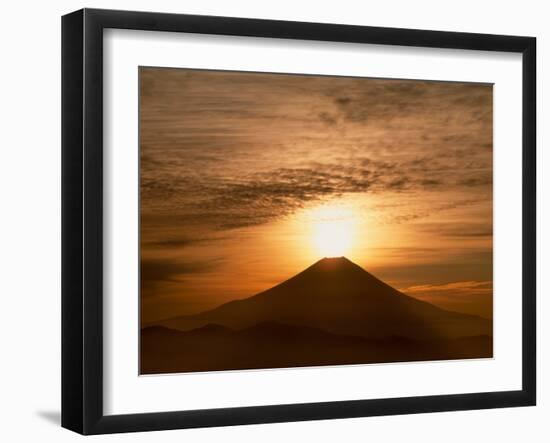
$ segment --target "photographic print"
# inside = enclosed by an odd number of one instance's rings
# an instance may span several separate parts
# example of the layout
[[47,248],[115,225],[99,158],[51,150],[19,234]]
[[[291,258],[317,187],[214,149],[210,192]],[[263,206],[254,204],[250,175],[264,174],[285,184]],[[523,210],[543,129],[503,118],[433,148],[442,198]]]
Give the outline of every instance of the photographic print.
[[493,86],[489,84],[332,76],[140,67],[140,373],[153,374],[487,358],[493,357],[493,205],[492,200]]

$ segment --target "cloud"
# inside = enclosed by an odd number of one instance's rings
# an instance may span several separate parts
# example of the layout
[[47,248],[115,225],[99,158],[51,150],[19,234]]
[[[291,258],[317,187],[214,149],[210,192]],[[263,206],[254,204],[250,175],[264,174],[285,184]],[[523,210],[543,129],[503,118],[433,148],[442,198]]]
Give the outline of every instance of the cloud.
[[444,284],[435,284],[416,285],[401,289],[401,291],[412,295],[417,294],[421,294],[436,293],[441,294],[445,293],[455,295],[471,295],[472,291],[479,293],[483,293],[492,294],[492,281],[461,281],[457,282],[453,282]]
[[491,226],[483,227],[470,229],[466,228],[466,229],[458,227],[454,228],[450,228],[446,227],[440,228],[441,234],[450,237],[457,237],[461,238],[474,237],[474,238],[485,237],[491,238],[493,235],[493,231]]
[[433,223],[425,223],[417,226],[418,231],[450,238],[471,238],[475,239],[488,238],[492,238],[493,234],[492,221],[492,217],[489,216],[484,222],[464,222],[449,224]]
[[459,179],[457,184],[460,186],[473,187],[477,187],[487,185],[492,185],[492,171],[484,171],[474,175]]
[[[269,169],[259,172],[245,173],[240,176],[223,178],[178,176],[169,178],[142,179],[142,198],[148,204],[159,209],[168,206],[171,213],[187,214],[189,221],[210,223],[224,229],[261,224],[289,214],[309,203],[329,197],[352,193],[415,192],[426,190],[451,189],[464,187],[485,187],[488,175],[479,175],[483,178],[456,179],[457,185],[453,184],[453,171],[441,167],[436,158],[415,158],[409,161],[393,162],[376,160],[368,157],[361,157],[337,162],[314,162],[298,167],[285,167]],[[477,199],[456,200],[440,205],[439,210],[450,209],[479,201],[485,196],[480,193]],[[427,211],[396,216],[395,221],[401,223],[425,216]]]
[[329,114],[331,113],[326,112],[322,112],[318,114],[320,120],[324,123],[330,126],[332,126],[336,125],[338,121],[336,116]]
[[201,237],[198,236],[194,237],[180,237],[171,235],[164,232],[161,239],[150,239],[146,241],[142,241],[142,246],[153,249],[163,249],[163,250],[175,248],[180,249],[184,247],[200,244],[204,244],[225,239],[228,237],[217,236]]
[[[476,199],[486,199],[492,185],[492,91],[491,86],[461,83],[242,73],[190,70],[144,69],[140,121],[142,215],[160,214],[183,225],[206,223],[221,230],[265,223],[289,214],[313,202],[350,193],[406,193],[439,192],[447,207],[464,205],[463,198],[456,200],[455,191],[475,192]],[[425,216],[425,210],[409,214],[395,214],[395,221],[401,223]]]
[[186,275],[191,275],[210,272],[221,264],[221,259],[213,259],[205,261],[190,261],[184,262],[168,258],[158,258],[154,259],[141,257],[140,272],[142,296],[149,297],[156,294],[152,289],[156,288],[158,284],[162,284],[168,282],[178,282]]
[[397,247],[378,250],[377,255],[384,259],[384,265],[379,268],[372,266],[368,266],[376,276],[405,292],[410,288],[428,282],[434,285],[445,285],[450,282],[468,282],[472,281],[483,282],[492,281],[493,271],[492,250],[486,247],[473,249],[466,247],[462,249],[454,248],[447,250],[442,250],[436,242],[431,242],[426,249],[420,248]]
[[369,117],[372,108],[368,106],[361,101],[355,100],[355,101],[349,97],[336,97],[335,102],[338,106],[343,118],[349,122],[356,123],[365,123]]
[[384,120],[388,122],[398,119],[421,116],[428,114],[432,114],[432,124],[440,122],[448,122],[450,113],[456,112],[463,119],[469,120],[474,119],[486,121],[492,118],[491,108],[492,102],[491,88],[487,85],[421,81],[390,81],[379,79],[372,79],[367,82],[358,78],[349,80],[345,93],[335,89],[329,91],[327,95],[332,98],[335,108],[334,113],[340,115],[346,122],[362,124]]
[[413,297],[433,304],[447,310],[466,313],[481,316],[490,319],[493,317],[493,288],[492,281],[459,281],[443,284],[433,284],[417,285],[402,289],[401,291]]
[[420,185],[426,188],[436,188],[443,185],[443,180],[439,179],[420,179]]

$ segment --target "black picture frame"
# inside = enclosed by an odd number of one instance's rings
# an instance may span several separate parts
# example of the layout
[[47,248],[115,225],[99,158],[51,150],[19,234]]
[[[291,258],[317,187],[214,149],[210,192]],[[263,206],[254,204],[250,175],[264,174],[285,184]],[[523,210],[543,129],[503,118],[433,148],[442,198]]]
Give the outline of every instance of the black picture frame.
[[[64,16],[62,20],[62,426],[82,434],[95,434],[342,418],[536,405],[536,81],[536,38],[525,37],[401,29],[190,15],[84,9]],[[523,77],[522,118],[523,187],[522,328],[522,390],[509,391],[313,403],[117,415],[105,415],[103,411],[102,273],[103,265],[103,110],[103,30],[108,28],[325,41],[508,52],[522,54]]]

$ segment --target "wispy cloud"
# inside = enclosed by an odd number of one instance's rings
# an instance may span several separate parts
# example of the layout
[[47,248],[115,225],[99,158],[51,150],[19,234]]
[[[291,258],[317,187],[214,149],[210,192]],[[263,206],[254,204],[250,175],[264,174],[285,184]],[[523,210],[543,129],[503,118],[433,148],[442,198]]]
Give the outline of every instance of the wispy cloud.
[[448,310],[480,315],[487,318],[493,318],[493,286],[492,281],[460,281],[443,284],[433,284],[417,285],[401,289],[406,294],[439,306]]
[[475,188],[481,200],[491,193],[492,167],[492,90],[490,86],[477,84],[323,77],[163,69],[146,69],[141,71],[141,184],[142,210],[145,214],[163,212],[188,217],[191,224],[200,218],[223,229],[264,223],[293,212],[311,202],[348,193],[419,192],[439,192],[443,201],[447,193]]
[[[398,162],[379,161],[365,157],[336,163],[319,163],[293,168],[280,168],[254,173],[245,173],[238,177],[229,177],[223,180],[207,177],[192,179],[188,177],[179,177],[171,179],[142,180],[142,196],[153,208],[162,209],[169,205],[170,211],[193,214],[222,228],[228,228],[265,223],[275,218],[287,215],[311,202],[332,196],[338,196],[350,193],[381,193],[387,191],[414,192],[442,189],[447,191],[465,186],[483,186],[488,184],[486,179],[454,179],[452,171],[443,169],[436,163],[433,171],[426,164],[420,169],[418,161]],[[440,204],[438,210],[444,210],[488,198],[486,194],[480,193],[478,198],[454,201]],[[413,215],[395,216],[395,222],[403,222],[422,217],[424,213],[420,212]]]
[[159,294],[154,291],[158,284],[165,284],[168,282],[179,282],[186,276],[209,272],[217,267],[222,263],[222,259],[184,261],[165,257],[156,259],[148,258],[142,258],[140,266],[141,290],[142,296],[147,298]]
[[470,295],[472,291],[479,293],[492,293],[492,281],[461,281],[459,282],[454,282],[443,284],[434,285],[434,284],[417,285],[404,288],[401,291],[411,294],[425,294],[437,292],[438,293],[452,293],[453,295],[462,294]]

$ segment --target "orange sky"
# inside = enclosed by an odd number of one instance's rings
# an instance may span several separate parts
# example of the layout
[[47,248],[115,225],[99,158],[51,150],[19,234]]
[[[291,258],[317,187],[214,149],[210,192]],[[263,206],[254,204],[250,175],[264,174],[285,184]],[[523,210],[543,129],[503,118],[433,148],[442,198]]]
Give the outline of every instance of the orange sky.
[[208,309],[231,299],[247,297],[291,277],[325,255],[344,255],[401,291],[452,310],[492,317],[492,85],[171,69],[140,68],[141,228],[142,321],[147,322]]

